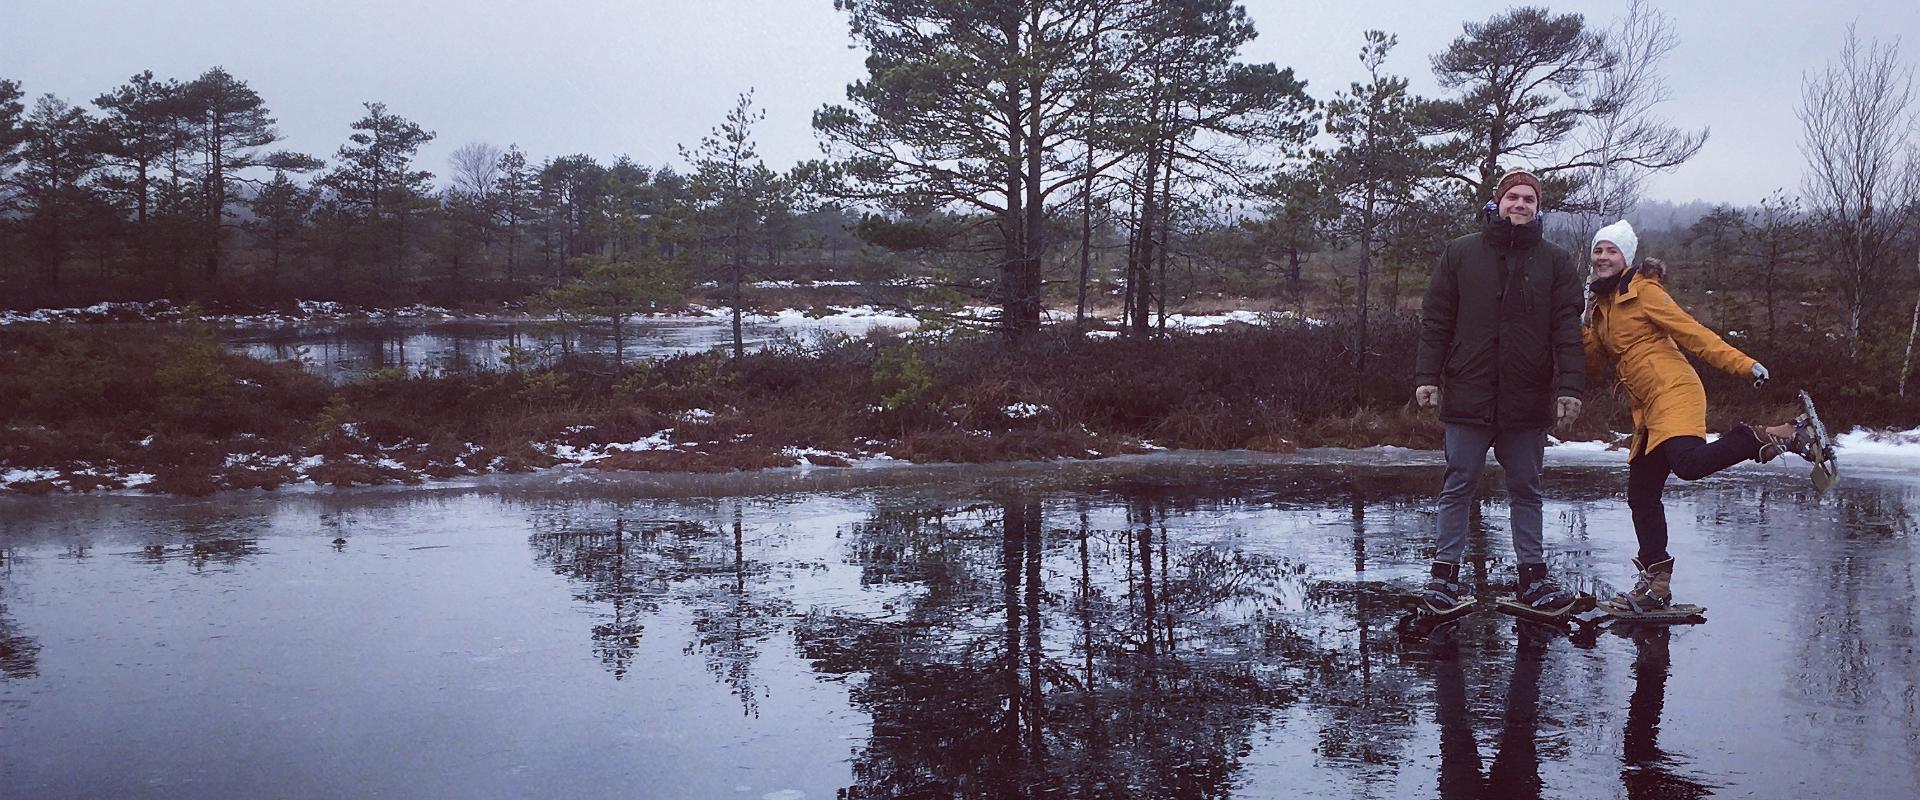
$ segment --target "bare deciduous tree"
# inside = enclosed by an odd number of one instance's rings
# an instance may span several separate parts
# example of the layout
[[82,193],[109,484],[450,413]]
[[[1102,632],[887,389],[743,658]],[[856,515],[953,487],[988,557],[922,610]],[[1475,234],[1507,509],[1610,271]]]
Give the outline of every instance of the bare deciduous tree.
[[[1920,271],[1920,143],[1916,143],[1909,154],[1906,175],[1905,207],[1907,220],[1912,229],[1913,265]],[[1911,317],[1909,335],[1904,354],[1897,390],[1899,396],[1904,397],[1907,382],[1910,375],[1916,338],[1920,338],[1920,297],[1916,297],[1916,303]]]
[[1638,201],[1645,179],[1655,172],[1671,170],[1696,155],[1707,139],[1710,131],[1684,132],[1653,114],[1656,107],[1672,98],[1660,64],[1679,42],[1669,18],[1643,0],[1631,0],[1625,15],[1604,40],[1612,55],[1606,68],[1591,75],[1589,93],[1594,99],[1595,112],[1576,140],[1581,150],[1570,159],[1589,174],[1570,206],[1590,212],[1597,226],[1630,212]]
[[500,170],[500,161],[503,151],[495,145],[477,141],[464,144],[452,152],[449,159],[451,190],[471,198],[482,198],[492,193]]
[[1838,60],[1803,78],[1802,104],[1796,113],[1803,125],[1802,150],[1808,161],[1805,192],[1810,206],[1833,240],[1835,267],[1846,308],[1849,355],[1858,355],[1862,324],[1894,262],[1892,248],[1903,221],[1903,193],[1909,190],[1915,166],[1908,151],[1916,119],[1913,91],[1913,69],[1900,63],[1898,43],[1862,42],[1851,25]]

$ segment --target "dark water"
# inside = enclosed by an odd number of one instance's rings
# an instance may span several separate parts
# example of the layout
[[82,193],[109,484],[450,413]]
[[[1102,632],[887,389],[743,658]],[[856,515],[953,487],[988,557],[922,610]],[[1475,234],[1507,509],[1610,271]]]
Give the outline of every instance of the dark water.
[[[552,323],[490,320],[393,320],[306,324],[282,327],[241,327],[224,330],[220,336],[230,349],[266,360],[299,360],[315,373],[336,381],[356,379],[381,368],[400,368],[413,375],[505,368],[507,347],[518,347],[529,364],[543,364],[569,353],[613,354],[616,344],[610,324],[562,325]],[[659,317],[634,319],[623,326],[621,349],[627,359],[651,358],[731,346],[731,320],[723,317]],[[900,319],[889,317],[836,317],[813,319],[791,317],[750,319],[743,329],[743,344],[755,349],[777,341],[809,342],[819,334],[859,335],[878,325],[902,326]]]
[[[1794,471],[1752,468],[1670,493],[1681,599],[1710,607],[1709,624],[1573,638],[1492,614],[1469,617],[1447,636],[1400,637],[1394,587],[1417,583],[1431,538],[1437,466],[1323,461],[1312,455],[1289,459],[1165,458],[1107,464],[903,471],[871,487],[850,471],[767,474],[741,482],[516,479],[433,490],[325,492],[183,500],[137,497],[7,499],[0,517],[0,784],[6,797],[970,797],[1912,797],[1920,787],[1915,520],[1920,484],[1895,471],[1855,474],[1831,496],[1816,499]],[[1547,542],[1556,570],[1601,590],[1626,581],[1632,544],[1618,463],[1550,464]],[[1496,495],[1477,518],[1468,571],[1486,593],[1512,580],[1504,508]]]

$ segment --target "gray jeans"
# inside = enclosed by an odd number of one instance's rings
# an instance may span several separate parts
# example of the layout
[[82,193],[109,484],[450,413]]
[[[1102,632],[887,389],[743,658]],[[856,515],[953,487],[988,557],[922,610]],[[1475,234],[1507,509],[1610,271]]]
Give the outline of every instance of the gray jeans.
[[1470,512],[1489,446],[1493,448],[1496,459],[1504,470],[1510,505],[1510,524],[1517,563],[1525,564],[1544,563],[1542,501],[1540,491],[1542,464],[1547,431],[1543,428],[1525,429],[1498,429],[1476,425],[1445,423],[1446,472],[1439,498],[1438,539],[1434,560],[1459,564],[1465,553]]

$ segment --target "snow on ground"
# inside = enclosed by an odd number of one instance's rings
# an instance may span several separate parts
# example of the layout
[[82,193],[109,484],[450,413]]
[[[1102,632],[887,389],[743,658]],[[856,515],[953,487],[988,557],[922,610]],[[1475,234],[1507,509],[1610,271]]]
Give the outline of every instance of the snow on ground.
[[48,480],[58,477],[61,473],[57,470],[45,469],[9,469],[4,472],[0,472],[0,487],[18,482],[26,482]]
[[1627,436],[1625,434],[1610,434],[1607,439],[1599,441],[1565,441],[1551,435],[1548,436],[1548,446],[1566,451],[1604,452],[1609,450],[1612,442]]
[[1167,326],[1171,328],[1190,329],[1218,327],[1232,323],[1257,325],[1263,321],[1261,313],[1244,310],[1235,310],[1220,314],[1211,315],[1199,314],[1168,314],[1166,320]]
[[1011,419],[1028,419],[1036,417],[1051,410],[1049,406],[1042,404],[1036,404],[1025,402],[1019,402],[1007,406],[1002,409],[1003,413]]
[[1920,427],[1905,431],[1876,431],[1857,429],[1835,436],[1835,443],[1842,462],[1854,457],[1915,459],[1916,465],[1920,465]]
[[668,450],[676,447],[670,438],[674,428],[667,428],[636,441],[624,443],[592,444],[583,447],[555,442],[536,444],[535,448],[553,457],[573,462],[584,463],[606,458],[617,452]]
[[[178,322],[196,318],[209,323],[234,327],[285,327],[306,323],[354,320],[380,321],[450,319],[462,317],[543,320],[556,319],[507,310],[477,314],[459,314],[442,307],[418,304],[391,308],[368,308],[331,301],[296,300],[293,311],[234,315],[191,313],[191,307],[178,306],[164,299],[150,302],[99,303],[83,308],[40,309],[24,312],[0,310],[0,325],[90,322]],[[822,309],[784,309],[769,313],[750,311],[742,315],[755,325],[775,324],[864,330],[882,326],[906,329],[920,328],[920,319],[896,310],[863,305],[859,306],[829,306]],[[1291,321],[1320,326],[1325,322],[1289,311],[1232,310],[1217,314],[1169,314],[1167,327],[1187,331],[1204,331],[1232,324],[1265,325]],[[691,305],[642,315],[651,319],[731,317],[731,309],[721,306]],[[986,324],[997,318],[1000,309],[990,306],[968,306],[945,312],[951,319]],[[815,282],[767,281],[756,284],[756,288],[802,288],[806,286],[857,286],[854,281],[819,281]],[[1072,314],[1059,310],[1046,310],[1048,320],[1063,324]],[[1114,335],[1107,332],[1091,332],[1090,336]]]
[[[1891,465],[1904,469],[1909,465],[1920,466],[1920,427],[1903,431],[1880,431],[1855,429],[1837,437],[1843,472],[1849,462],[1883,471]],[[121,491],[135,491],[157,479],[146,471],[121,474],[119,465],[81,465],[78,469],[12,468],[0,464],[0,495],[12,491],[11,484],[53,481],[60,489],[69,475],[118,479],[125,486]],[[536,449],[573,464],[587,463],[620,452],[667,450],[698,447],[699,442],[672,442],[673,427],[632,442],[577,446],[554,441],[536,445]],[[895,460],[884,452],[887,442],[869,440],[861,443],[871,451],[846,452],[807,447],[785,447],[780,454],[795,459],[795,467],[805,471],[814,466],[806,456],[829,456],[847,460],[853,467],[874,466]],[[323,456],[311,455],[301,458],[247,452],[227,455],[226,466],[272,467],[286,465],[301,477],[327,463]],[[1317,449],[1324,454],[1348,453],[1357,458],[1373,453],[1390,459],[1381,463],[1422,463],[1439,455],[1434,451],[1417,451],[1395,446],[1378,446],[1357,450]],[[1608,453],[1609,442],[1564,441],[1549,436],[1550,448],[1563,457],[1581,462]],[[397,471],[407,471],[406,466],[386,453],[374,458],[352,453],[347,460]],[[1045,413],[1046,406],[1018,402],[1002,409],[1010,416]],[[1144,440],[1139,446],[1145,451],[1164,451],[1168,449]],[[468,444],[463,455],[478,452],[478,445]],[[566,432],[573,435],[585,430],[577,425]],[[503,468],[502,459],[496,459],[493,469]]]
[[[920,324],[917,318],[892,310],[868,306],[829,306],[829,313],[820,314],[808,309],[783,309],[770,313],[748,311],[743,313],[743,321],[757,325],[772,324],[834,326],[856,325],[863,328],[882,326],[916,329]],[[654,316],[657,318],[668,318],[676,316],[711,317],[720,318],[730,317],[732,312],[730,308],[693,305],[683,310]]]
[[176,305],[167,299],[145,302],[104,302],[85,307],[37,309],[25,312],[0,310],[0,325],[105,322],[176,322],[194,319],[216,324],[236,326],[283,326],[307,321],[358,318],[373,320],[444,318],[456,316],[446,308],[419,304],[390,308],[366,308],[329,301],[296,300],[294,313],[269,312],[237,315],[192,313],[192,307]]

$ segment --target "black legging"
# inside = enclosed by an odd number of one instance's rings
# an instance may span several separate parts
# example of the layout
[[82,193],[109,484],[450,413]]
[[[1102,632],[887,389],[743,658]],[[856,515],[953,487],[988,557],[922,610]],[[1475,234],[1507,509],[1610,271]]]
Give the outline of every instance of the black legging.
[[1631,462],[1628,483],[1628,500],[1639,546],[1639,558],[1644,565],[1667,560],[1668,531],[1661,496],[1668,474],[1690,481],[1701,479],[1744,461],[1758,457],[1762,442],[1747,425],[1737,425],[1710,443],[1697,436],[1678,436],[1666,439],[1657,447]]

